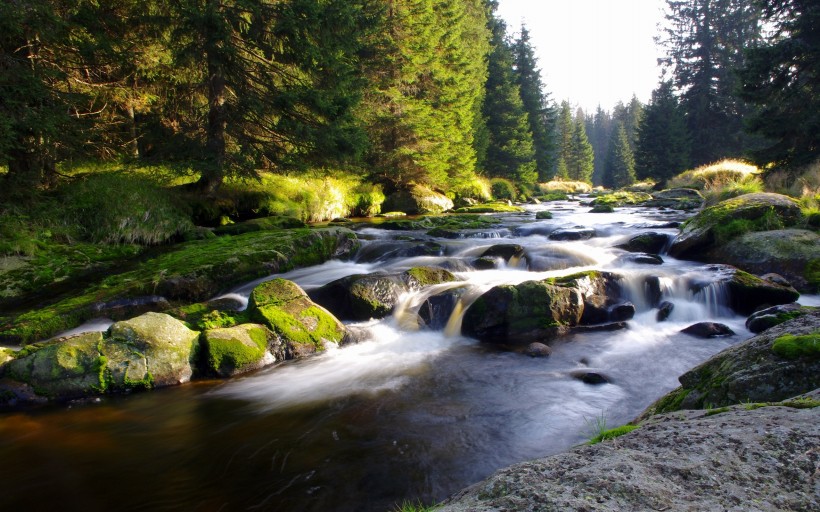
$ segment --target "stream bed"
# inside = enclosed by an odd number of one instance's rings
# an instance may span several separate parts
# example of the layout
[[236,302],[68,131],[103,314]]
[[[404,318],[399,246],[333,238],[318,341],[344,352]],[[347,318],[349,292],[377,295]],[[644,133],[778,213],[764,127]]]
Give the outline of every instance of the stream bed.
[[[524,214],[506,214],[498,227],[465,232],[466,238],[432,240],[422,232],[387,231],[374,225],[356,227],[364,245],[356,261],[335,261],[277,276],[293,280],[308,291],[346,275],[379,271],[399,271],[422,265],[446,265],[460,281],[406,296],[393,317],[355,324],[368,333],[366,341],[304,360],[281,364],[230,381],[199,381],[175,388],[103,398],[85,403],[19,411],[0,415],[0,510],[233,511],[388,511],[404,501],[432,504],[510,464],[559,452],[589,439],[602,421],[610,428],[626,423],[664,393],[677,386],[677,376],[721,350],[752,335],[744,327],[745,318],[730,312],[720,287],[706,286],[692,294],[689,282],[710,282],[712,268],[663,256],[663,265],[635,264],[615,245],[638,233],[650,231],[674,235],[685,213],[634,208],[594,215],[574,201],[529,206]],[[472,299],[495,285],[569,274],[586,269],[610,270],[623,276],[622,286],[638,311],[625,330],[568,335],[555,343],[550,358],[537,358],[499,349],[459,335],[460,315]],[[453,286],[468,288],[444,331],[420,328],[407,320],[425,297]],[[499,243],[523,245],[528,256],[490,270],[467,270],[467,265],[489,247]],[[662,297],[676,305],[667,321],[659,323],[642,289],[646,276],[660,277]],[[678,332],[686,326],[706,320],[727,324],[736,336],[701,340]],[[557,229],[577,226],[595,230],[589,240],[556,241],[549,238]],[[406,249],[416,243],[406,237],[441,244],[439,255],[411,256]],[[572,376],[577,369],[605,374],[610,383],[591,386]],[[255,282],[228,292],[233,298],[246,299]],[[552,220],[534,221],[535,212],[550,209]],[[85,328],[106,329],[104,319]]]

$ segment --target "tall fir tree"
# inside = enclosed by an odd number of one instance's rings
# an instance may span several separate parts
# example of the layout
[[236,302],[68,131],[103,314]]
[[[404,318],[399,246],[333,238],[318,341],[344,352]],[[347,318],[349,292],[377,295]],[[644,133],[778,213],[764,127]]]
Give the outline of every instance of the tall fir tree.
[[483,116],[486,121],[489,141],[485,163],[485,171],[489,176],[506,178],[516,182],[531,185],[538,180],[532,134],[530,131],[528,117],[522,101],[519,87],[515,80],[513,68],[513,55],[510,47],[506,40],[506,27],[503,21],[494,14],[498,2],[491,0],[488,4],[492,15],[490,19],[491,38],[492,49],[489,56],[488,73],[483,110]]
[[668,0],[666,18],[669,23],[660,42],[666,48],[667,57],[661,61],[673,73],[675,89],[681,94],[681,103],[686,114],[687,126],[692,142],[692,160],[695,165],[705,164],[725,157],[738,156],[753,146],[754,141],[746,136],[743,129],[743,119],[749,112],[748,107],[737,96],[738,83],[737,72],[743,66],[745,49],[756,45],[760,39],[760,10],[752,0]]
[[688,168],[690,164],[689,159],[689,143],[683,111],[674,93],[671,81],[664,81],[653,91],[651,101],[645,108],[643,118],[638,128],[638,138],[635,156],[635,172],[638,179],[653,179],[664,187],[667,180]]
[[555,166],[555,160],[556,142],[554,136],[557,113],[555,107],[551,104],[548,94],[545,93],[540,71],[537,66],[537,60],[530,42],[529,32],[523,24],[520,33],[513,45],[515,64],[515,75],[520,91],[521,98],[528,117],[530,131],[532,135],[538,179],[542,181],[547,181],[552,178]]
[[364,105],[362,116],[370,134],[373,146],[369,159],[376,172],[376,178],[398,188],[412,181],[442,188],[472,178],[475,174],[478,148],[487,142],[480,117],[483,89],[475,84],[485,83],[487,70],[486,55],[489,50],[489,33],[487,27],[487,15],[482,0],[394,0],[387,5],[383,32],[388,36],[368,67],[372,85]]
[[623,122],[617,121],[615,126],[612,131],[608,154],[606,160],[603,184],[606,187],[613,189],[619,189],[633,184],[635,180],[634,160],[632,151],[630,147],[626,129]]
[[589,133],[590,142],[593,146],[594,164],[592,183],[597,186],[603,184],[604,169],[608,152],[612,126],[612,118],[609,112],[603,110],[599,104],[596,110],[592,123],[592,129]]
[[747,126],[752,133],[765,137],[764,146],[753,155],[759,165],[773,164],[792,171],[820,160],[820,3],[808,0],[760,0],[766,21],[774,29],[765,43],[748,51],[746,65],[741,73],[742,85],[741,96],[759,108]]
[[583,117],[577,117],[575,123],[570,141],[569,156],[566,161],[568,177],[573,181],[591,182],[594,164],[594,156],[592,147],[588,140]]
[[572,115],[571,107],[568,101],[565,100],[561,102],[556,131],[556,136],[558,143],[558,151],[559,159],[556,163],[556,171],[555,176],[561,178],[569,179],[568,170],[568,166],[571,159],[572,144],[571,146],[572,138],[575,127]]

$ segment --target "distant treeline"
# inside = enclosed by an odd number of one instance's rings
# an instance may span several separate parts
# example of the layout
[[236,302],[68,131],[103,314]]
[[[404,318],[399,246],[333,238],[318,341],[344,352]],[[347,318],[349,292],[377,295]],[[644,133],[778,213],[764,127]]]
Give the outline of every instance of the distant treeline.
[[226,177],[320,169],[354,171],[390,188],[417,182],[444,190],[467,185],[477,176],[502,177],[524,186],[559,177],[616,187],[644,178],[662,182],[684,169],[730,156],[747,156],[759,162],[792,169],[815,161],[820,153],[820,5],[811,0],[667,0],[667,25],[658,40],[665,50],[662,79],[647,106],[635,99],[610,111],[574,112],[568,102],[557,105],[546,91],[526,26],[511,35],[496,13],[496,0],[121,0],[113,3],[79,0],[8,0],[0,3],[0,163],[3,180],[11,187],[48,187],[56,178],[60,162],[102,158],[179,163],[198,170],[200,189],[213,193]]

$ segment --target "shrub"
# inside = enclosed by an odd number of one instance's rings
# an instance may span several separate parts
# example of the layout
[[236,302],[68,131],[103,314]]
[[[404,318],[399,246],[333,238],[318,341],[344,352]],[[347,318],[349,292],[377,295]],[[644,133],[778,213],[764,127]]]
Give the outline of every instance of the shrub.
[[513,183],[508,180],[501,178],[494,178],[490,181],[491,185],[491,190],[493,198],[497,199],[516,200],[517,198],[517,192]]
[[541,183],[537,185],[542,193],[548,193],[554,191],[560,191],[568,194],[589,193],[592,189],[591,185],[585,182],[573,181],[567,181],[556,179],[549,182]]
[[728,159],[713,164],[702,166],[693,170],[686,171],[671,179],[668,184],[668,188],[691,188],[703,191],[720,189],[728,186],[732,183],[740,181],[746,176],[759,173],[759,168],[741,161]]
[[64,215],[64,222],[76,224],[82,238],[92,242],[105,243],[134,243],[144,245],[151,245],[163,243],[176,236],[192,230],[193,226],[188,212],[169,190],[161,187],[151,178],[123,172],[109,172],[88,175],[64,186],[59,192],[60,208]]
[[450,191],[455,196],[450,199],[472,199],[483,202],[490,201],[493,196],[490,181],[485,178],[477,177],[470,180],[458,184],[452,187]]

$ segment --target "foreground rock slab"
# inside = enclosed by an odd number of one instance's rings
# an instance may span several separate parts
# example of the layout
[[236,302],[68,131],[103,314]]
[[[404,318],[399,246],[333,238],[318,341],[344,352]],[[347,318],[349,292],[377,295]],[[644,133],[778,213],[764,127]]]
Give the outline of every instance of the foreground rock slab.
[[770,406],[752,410],[739,406],[718,414],[706,411],[689,411],[656,416],[631,433],[593,446],[584,446],[565,453],[512,466],[459,493],[437,508],[437,512],[542,511],[635,511],[639,510],[724,511],[819,510],[820,504],[816,471],[820,460],[820,408],[799,409],[794,407]]

